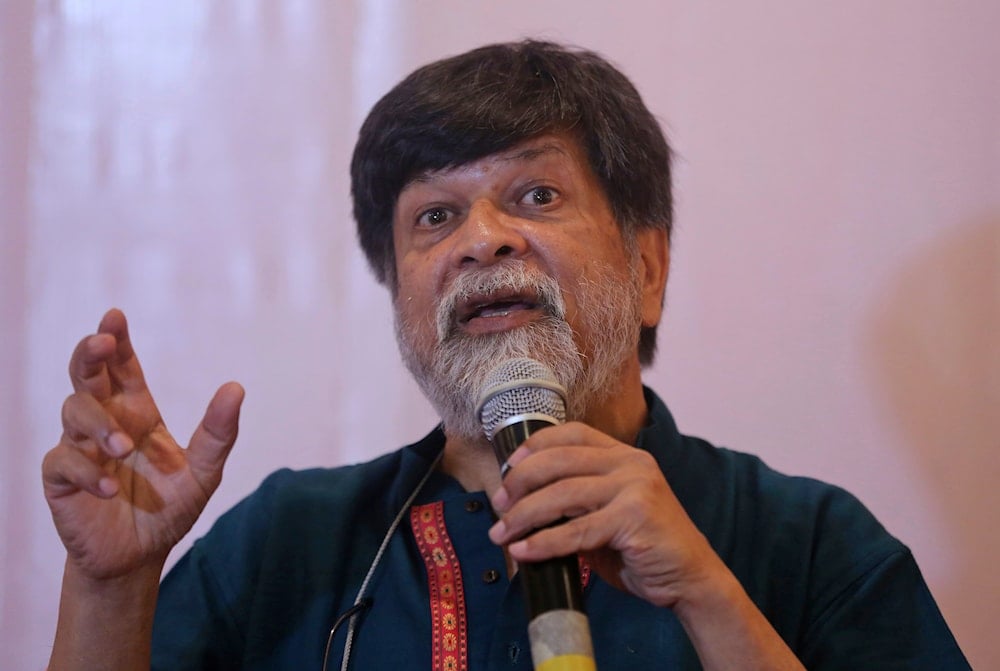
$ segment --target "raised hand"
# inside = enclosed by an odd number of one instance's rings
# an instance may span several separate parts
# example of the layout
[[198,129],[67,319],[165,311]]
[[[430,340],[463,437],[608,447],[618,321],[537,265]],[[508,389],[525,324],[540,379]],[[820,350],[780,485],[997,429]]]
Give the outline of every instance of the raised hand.
[[221,480],[223,465],[237,436],[238,416],[244,393],[241,386],[232,382],[219,387],[186,449],[177,444],[165,425],[147,386],[129,337],[123,312],[111,310],[105,314],[96,333],[81,340],[72,355],[68,372],[75,392],[66,399],[62,412],[63,432],[58,444],[45,456],[42,469],[44,492],[59,534],[68,552],[68,564],[91,580],[115,578],[144,567],[162,564],[169,551],[192,526]]

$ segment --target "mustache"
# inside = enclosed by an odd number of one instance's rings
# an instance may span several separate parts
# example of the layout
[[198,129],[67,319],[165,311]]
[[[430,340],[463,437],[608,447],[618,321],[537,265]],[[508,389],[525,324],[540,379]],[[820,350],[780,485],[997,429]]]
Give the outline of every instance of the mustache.
[[523,260],[513,259],[496,265],[487,270],[472,270],[457,276],[438,304],[435,317],[438,341],[443,342],[454,335],[458,327],[458,307],[475,296],[488,296],[502,293],[532,295],[537,306],[547,315],[564,321],[566,310],[561,289],[557,281],[540,270],[528,266]]

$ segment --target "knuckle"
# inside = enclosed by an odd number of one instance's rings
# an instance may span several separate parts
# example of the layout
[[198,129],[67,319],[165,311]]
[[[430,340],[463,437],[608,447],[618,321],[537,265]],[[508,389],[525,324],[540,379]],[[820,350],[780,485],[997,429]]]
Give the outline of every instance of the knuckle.
[[637,520],[649,515],[655,506],[655,495],[651,488],[644,486],[632,486],[624,489],[621,494],[618,501],[622,517],[625,519]]
[[41,467],[43,475],[46,474],[51,473],[55,470],[54,466],[54,462],[56,458],[55,454],[62,444],[60,444],[49,450],[43,457]]
[[579,491],[579,485],[568,479],[563,479],[553,482],[549,487],[552,496],[556,500],[567,503],[571,502],[575,498],[574,494]]
[[72,473],[72,467],[73,457],[72,453],[68,447],[64,442],[60,441],[57,445],[48,451],[44,456],[42,460],[41,470],[44,481],[70,480]]
[[503,487],[507,492],[511,503],[514,503],[520,499],[524,492],[521,482],[520,473],[515,473],[516,469],[510,468],[503,477],[502,483]]
[[507,530],[507,534],[510,539],[516,539],[525,537],[530,530],[526,528],[521,517],[515,511],[506,513],[502,518]]
[[571,532],[572,543],[576,551],[587,549],[591,549],[589,542],[592,532],[590,526],[584,518],[576,518],[567,524],[567,531]]
[[75,394],[71,394],[64,399],[61,408],[61,416],[64,427],[68,423],[73,415],[73,411],[78,402]]
[[640,472],[649,472],[653,469],[657,469],[655,460],[650,453],[644,450],[636,448],[628,448],[627,453],[623,458],[628,464],[640,470]]

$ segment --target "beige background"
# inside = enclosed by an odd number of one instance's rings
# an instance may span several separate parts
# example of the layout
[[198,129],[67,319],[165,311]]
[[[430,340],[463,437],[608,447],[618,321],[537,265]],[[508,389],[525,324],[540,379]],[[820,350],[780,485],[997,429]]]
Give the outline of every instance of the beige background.
[[0,2],[0,643],[4,669],[42,669],[53,628],[63,555],[40,493],[40,457],[57,440],[67,355],[110,305],[125,308],[150,381],[177,436],[188,436],[216,385],[233,377],[248,387],[242,434],[221,488],[194,534],[278,466],[333,465],[374,456],[419,437],[435,418],[397,360],[385,293],[372,282],[354,242],[345,171],[357,127],[373,101],[415,65],[480,44],[531,35],[573,42],[601,51],[629,73],[663,122],[677,150],[678,225],[660,360],[646,378],[667,400],[684,430],[760,456],[784,471],[821,477],[853,490],[914,553],[974,667],[1000,669],[1000,583],[995,569],[1000,521],[1000,345],[1000,3],[921,0],[730,3],[512,0],[505,2],[355,0],[111,2]]

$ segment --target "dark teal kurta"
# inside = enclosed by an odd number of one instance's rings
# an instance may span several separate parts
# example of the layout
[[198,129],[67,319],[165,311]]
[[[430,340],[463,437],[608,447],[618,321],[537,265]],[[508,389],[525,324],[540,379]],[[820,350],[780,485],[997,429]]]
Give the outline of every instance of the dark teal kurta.
[[[720,448],[680,434],[666,406],[647,389],[651,420],[637,442],[655,457],[682,505],[775,628],[809,670],[945,670],[969,668],[932,598],[908,549],[889,534],[855,498],[838,488],[814,480],[780,475],[752,456]],[[320,669],[330,626],[351,604],[391,521],[443,446],[443,434],[437,429],[419,442],[363,465],[295,472],[282,470],[267,478],[258,490],[219,519],[163,580],[154,628],[154,669]],[[526,615],[518,581],[506,581],[503,554],[485,535],[493,520],[483,492],[467,493],[447,475],[434,473],[416,502],[443,501],[447,529],[461,563],[467,614],[470,670],[531,670]],[[407,519],[395,533],[370,588],[371,604],[360,619],[352,655],[351,669],[405,671],[430,668],[431,630],[426,572]],[[613,588],[594,575],[584,594],[600,671],[693,670],[702,668],[674,614]],[[329,668],[339,670],[346,626],[335,636]]]

